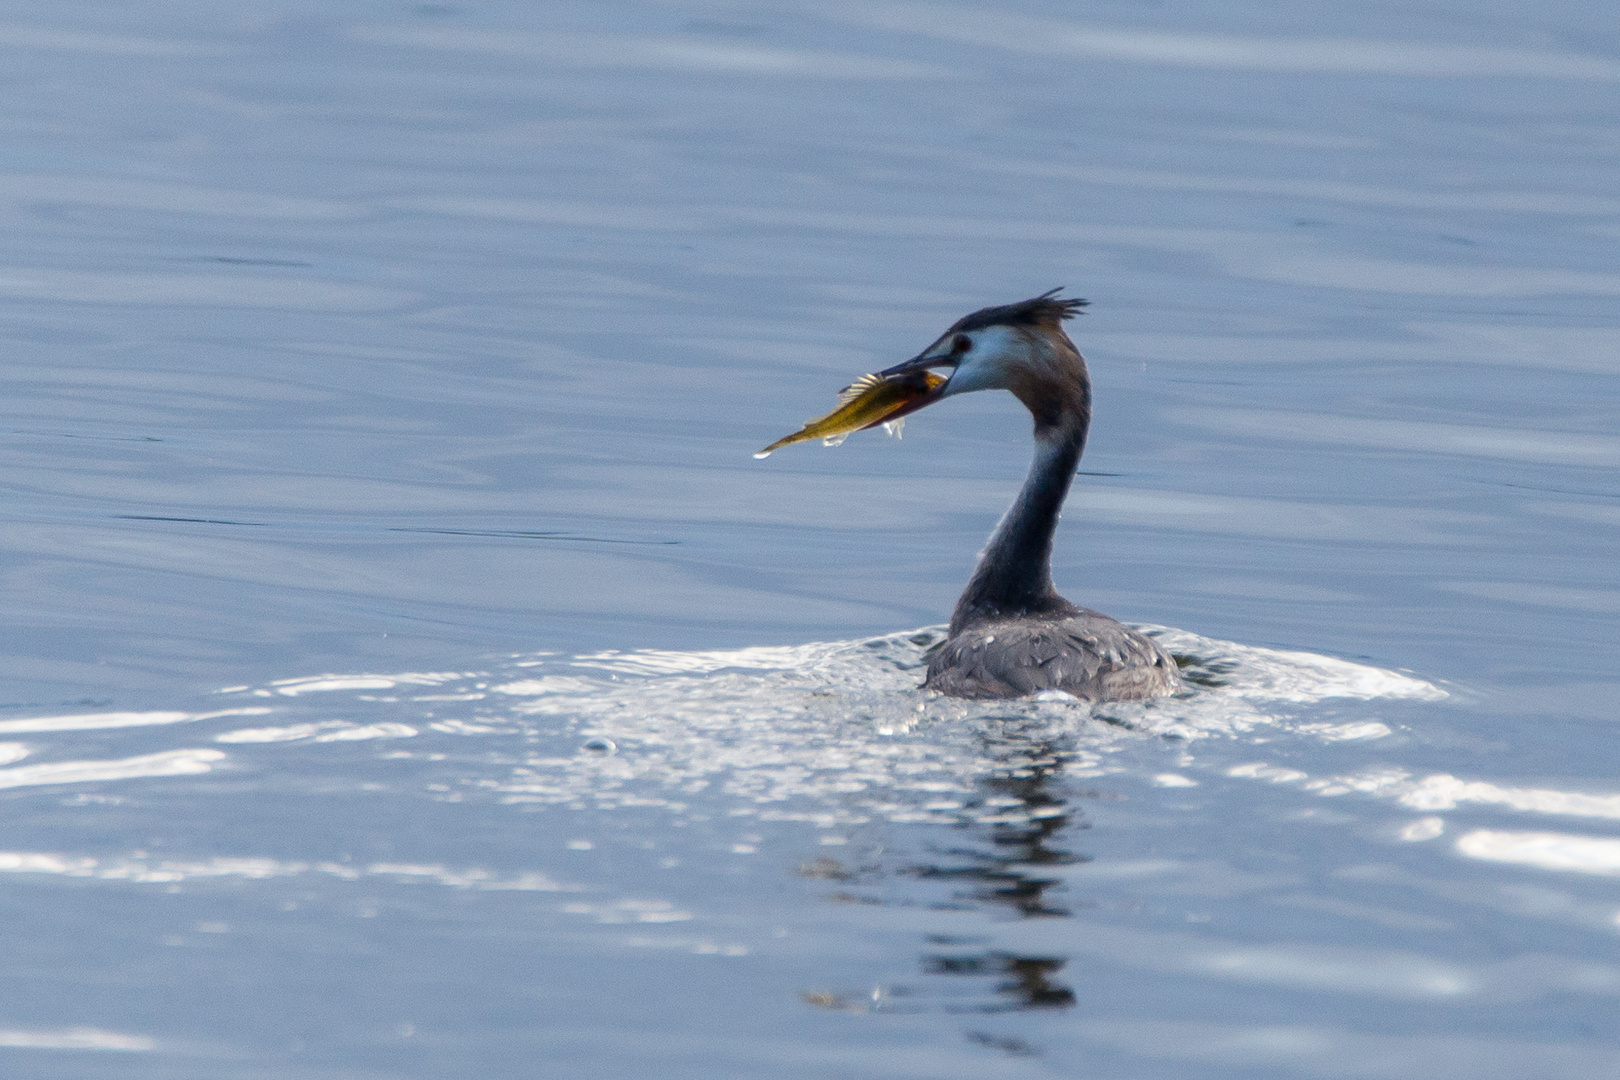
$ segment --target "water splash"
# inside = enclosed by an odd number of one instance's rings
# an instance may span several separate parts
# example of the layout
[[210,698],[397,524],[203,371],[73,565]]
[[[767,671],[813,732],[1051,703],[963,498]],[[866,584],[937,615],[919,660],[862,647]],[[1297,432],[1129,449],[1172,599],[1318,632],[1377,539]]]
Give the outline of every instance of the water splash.
[[873,821],[955,823],[965,815],[988,821],[1008,810],[976,803],[977,783],[1001,767],[985,740],[1012,728],[1063,740],[1063,771],[1070,777],[1095,777],[1125,769],[1113,755],[1134,741],[1230,738],[1265,728],[1323,742],[1380,738],[1390,729],[1372,718],[1327,721],[1305,707],[1324,700],[1441,699],[1445,691],[1412,676],[1324,656],[1234,644],[1162,627],[1145,628],[1178,656],[1188,686],[1184,694],[1152,702],[1093,706],[1061,693],[1013,702],[964,702],[919,690],[928,652],[944,638],[935,627],[869,639],[715,651],[607,651],[577,656],[515,656],[485,671],[347,675],[278,680],[267,688],[233,688],[229,694],[278,698],[273,725],[223,732],[214,738],[239,753],[277,753],[281,747],[421,735],[391,759],[443,757],[448,739],[507,738],[501,766],[466,764],[451,785],[459,798],[494,799],[507,804],[602,810],[655,807],[681,816],[698,804],[738,817],[809,823],[822,828]]

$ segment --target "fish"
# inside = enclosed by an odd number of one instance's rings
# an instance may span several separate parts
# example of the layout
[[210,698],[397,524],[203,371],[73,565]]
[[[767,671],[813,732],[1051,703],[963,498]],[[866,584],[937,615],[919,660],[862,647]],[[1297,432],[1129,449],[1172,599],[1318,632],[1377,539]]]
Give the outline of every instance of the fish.
[[838,445],[852,432],[883,424],[896,434],[903,421],[898,417],[918,407],[946,382],[946,378],[931,371],[920,371],[886,378],[876,374],[863,375],[838,393],[839,406],[828,414],[808,421],[799,431],[778,440],[753,456],[762,459],[784,446],[819,438],[827,445]]

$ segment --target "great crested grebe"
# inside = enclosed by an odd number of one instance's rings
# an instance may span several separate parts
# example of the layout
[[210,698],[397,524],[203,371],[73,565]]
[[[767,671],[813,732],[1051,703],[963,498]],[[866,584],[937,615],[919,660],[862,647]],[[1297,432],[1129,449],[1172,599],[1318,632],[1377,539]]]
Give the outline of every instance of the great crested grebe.
[[1087,365],[1061,325],[1087,303],[1083,300],[1058,298],[1056,289],[1030,300],[979,310],[959,320],[917,357],[879,373],[886,380],[940,370],[949,376],[888,419],[956,394],[1003,388],[1013,393],[1033,414],[1036,449],[1033,466],[1019,495],[991,537],[953,613],[947,639],[930,657],[924,687],[951,696],[967,698],[1013,698],[1056,689],[1090,701],[1140,700],[1172,694],[1180,688],[1177,664],[1155,641],[1105,615],[1070,603],[1054,590],[1050,568],[1054,530],[1084,448],[1091,415],[1091,387]]

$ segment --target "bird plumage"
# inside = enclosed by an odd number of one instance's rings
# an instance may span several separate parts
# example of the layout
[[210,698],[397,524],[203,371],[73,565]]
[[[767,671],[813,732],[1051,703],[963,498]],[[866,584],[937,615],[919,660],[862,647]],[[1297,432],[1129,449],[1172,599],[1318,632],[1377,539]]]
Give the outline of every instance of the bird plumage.
[[1083,451],[1091,417],[1091,385],[1085,363],[1061,323],[1079,312],[1085,301],[1057,298],[1054,290],[1030,300],[979,310],[959,320],[916,358],[881,373],[888,378],[936,368],[951,368],[950,378],[929,401],[976,390],[1005,389],[1015,394],[1032,414],[1037,454],[1019,496],[992,535],[953,614],[947,639],[930,658],[925,686],[953,697],[1010,698],[1056,689],[1092,701],[1137,700],[1175,693],[1181,686],[1175,662],[1155,641],[1103,614],[1073,605],[1055,591],[1049,571],[1056,524]]
[[1074,608],[1072,614],[1047,618],[1029,616],[983,620],[954,631],[929,659],[925,687],[952,697],[990,699],[1022,697],[1048,690],[1060,690],[1090,701],[1142,700],[1175,692],[1180,686],[1175,663],[1152,639],[1090,609]]

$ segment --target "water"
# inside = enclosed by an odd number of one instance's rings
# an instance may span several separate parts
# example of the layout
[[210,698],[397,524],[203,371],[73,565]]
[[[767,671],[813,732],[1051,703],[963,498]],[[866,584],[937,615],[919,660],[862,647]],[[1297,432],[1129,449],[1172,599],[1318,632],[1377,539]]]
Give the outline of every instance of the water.
[[[0,652],[0,897],[11,929],[0,997],[0,1053],[7,1075],[157,1077],[1591,1077],[1620,1073],[1616,647],[1616,150],[1620,42],[1589,6],[1056,5],[265,5],[11,8],[0,208],[11,242],[3,266],[6,637]],[[920,654],[1027,466],[1026,417],[1005,394],[962,397],[913,417],[904,437],[749,455],[826,407],[849,377],[909,357],[959,314],[1064,284],[1094,303],[1073,329],[1097,382],[1098,417],[1054,566],[1068,596],[1157,631],[1195,677],[1184,699],[1090,711],[1062,700],[971,707],[916,694]]]

